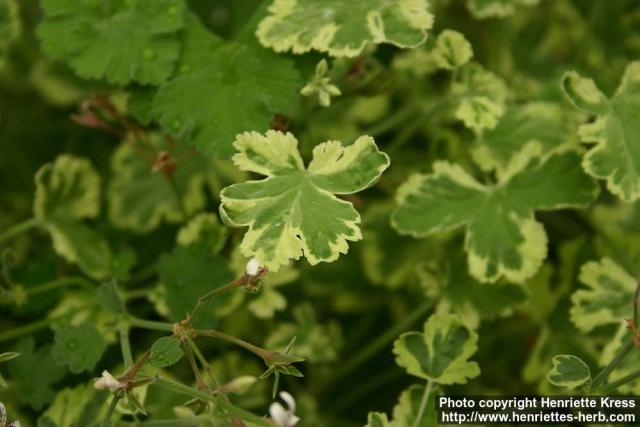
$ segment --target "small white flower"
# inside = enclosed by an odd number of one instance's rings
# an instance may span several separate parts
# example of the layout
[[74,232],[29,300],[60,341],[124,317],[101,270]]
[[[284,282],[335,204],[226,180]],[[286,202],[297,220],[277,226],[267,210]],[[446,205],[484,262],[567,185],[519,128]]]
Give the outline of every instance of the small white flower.
[[245,268],[246,274],[250,276],[254,276],[257,275],[260,269],[260,263],[258,259],[254,258],[251,258],[247,263]]
[[295,401],[292,395],[286,391],[282,391],[278,394],[287,405],[287,410],[278,402],[272,403],[269,408],[270,416],[278,427],[295,427],[300,420],[300,418],[295,415],[296,405]]
[[126,388],[126,384],[119,381],[114,377],[106,370],[102,371],[102,376],[95,381],[94,386],[96,389],[103,390],[110,390],[115,391],[124,388]]

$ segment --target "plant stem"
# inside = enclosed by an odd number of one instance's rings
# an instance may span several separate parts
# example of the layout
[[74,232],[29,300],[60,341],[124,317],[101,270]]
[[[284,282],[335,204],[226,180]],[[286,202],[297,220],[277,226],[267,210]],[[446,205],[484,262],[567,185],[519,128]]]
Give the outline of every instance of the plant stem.
[[6,241],[14,237],[35,227],[40,224],[39,220],[35,218],[32,218],[27,220],[20,223],[16,224],[0,233],[0,245]]
[[203,380],[198,366],[196,362],[189,342],[183,340],[182,346],[192,369],[196,381],[196,385],[198,390],[209,390],[206,384]]
[[198,335],[207,336],[209,337],[221,339],[239,346],[244,348],[249,351],[264,359],[268,351],[254,345],[243,340],[223,333],[213,329],[208,330],[193,330]]
[[115,395],[114,395],[111,401],[107,411],[103,420],[101,424],[101,427],[110,427],[111,423],[111,418],[119,400],[119,396]]
[[636,371],[606,385],[601,388],[601,393],[605,395],[609,394],[616,390],[617,388],[634,380],[640,377],[640,371]]
[[133,357],[130,345],[129,334],[129,325],[123,322],[121,322],[118,326],[121,348],[125,369],[125,370],[129,370],[134,364]]
[[419,113],[419,106],[412,104],[410,104],[399,110],[374,126],[364,131],[364,134],[374,136],[378,136],[390,130],[403,123],[413,115]]
[[166,332],[173,332],[174,328],[173,324],[165,322],[154,321],[136,318],[134,317],[129,317],[128,320],[130,326],[135,327]]
[[70,317],[76,313],[69,313],[53,318],[47,318],[19,327],[9,330],[0,334],[0,342],[7,341],[25,335],[27,335],[47,327],[52,323],[58,320],[64,319]]
[[79,276],[67,276],[37,285],[31,288],[27,288],[25,291],[27,296],[31,296],[36,295],[56,289],[65,287],[71,285],[78,285],[85,288],[90,289],[95,289],[94,284],[86,278]]
[[193,352],[202,366],[204,367],[207,373],[215,385],[215,386],[220,388],[221,384],[213,372],[210,365],[200,350],[197,346],[195,342],[191,337],[187,337],[188,340]]
[[592,381],[592,391],[595,391],[602,384],[607,380],[608,376],[624,359],[634,347],[632,339],[629,339],[610,363],[602,369]]
[[176,181],[174,175],[169,175],[171,176],[167,176],[167,180],[174,194],[176,201],[176,203],[180,211],[184,221],[188,220],[188,213],[185,206],[180,193],[180,189],[179,189]]
[[433,380],[428,378],[426,385],[424,393],[422,398],[416,418],[412,424],[412,427],[417,427],[422,419],[425,412],[428,401],[433,385]]
[[157,377],[146,377],[153,380],[152,384],[155,384],[182,394],[195,398],[214,402],[231,414],[262,427],[274,427],[275,425],[270,420],[256,415],[250,412],[236,406],[212,394],[206,392],[195,390],[192,388],[179,383],[155,376]]
[[193,319],[202,307],[205,304],[220,294],[233,289],[247,285],[247,276],[242,276],[226,284],[211,291],[198,299],[198,301],[191,313],[188,317],[189,320]]
[[339,368],[335,370],[327,385],[332,383],[343,377],[367,361],[385,347],[390,342],[420,319],[431,309],[433,302],[429,300],[421,304],[410,313],[402,320],[384,333],[371,342],[347,362]]

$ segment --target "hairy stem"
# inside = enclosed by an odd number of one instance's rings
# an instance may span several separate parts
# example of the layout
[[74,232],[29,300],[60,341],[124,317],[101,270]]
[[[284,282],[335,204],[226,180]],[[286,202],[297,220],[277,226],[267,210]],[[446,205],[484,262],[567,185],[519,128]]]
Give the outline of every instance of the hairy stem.
[[223,333],[213,329],[207,330],[193,330],[197,335],[206,336],[223,340],[232,343],[241,347],[255,354],[263,359],[268,356],[268,351],[243,340]]
[[211,291],[198,299],[198,301],[191,313],[188,317],[189,320],[193,319],[202,307],[205,304],[220,294],[233,289],[247,285],[247,276],[242,276],[226,284]]
[[43,283],[27,289],[25,291],[28,296],[36,295],[56,289],[63,288],[68,286],[75,285],[89,289],[95,289],[95,286],[92,282],[85,278],[80,276],[68,276],[57,279]]

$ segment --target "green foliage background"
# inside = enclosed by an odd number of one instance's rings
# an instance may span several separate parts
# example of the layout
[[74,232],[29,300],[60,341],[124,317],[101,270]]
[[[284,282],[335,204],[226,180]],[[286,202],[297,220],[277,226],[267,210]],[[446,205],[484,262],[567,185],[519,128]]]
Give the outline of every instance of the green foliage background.
[[[302,426],[360,426],[389,419],[394,427],[412,426],[427,380],[436,382],[435,392],[449,394],[555,394],[582,387],[632,339],[623,320],[635,317],[630,304],[640,270],[640,64],[640,5],[635,0],[419,0],[394,3],[396,9],[383,9],[374,31],[368,18],[382,2],[358,0],[298,0],[293,14],[279,17],[269,0],[0,0],[0,351],[21,354],[0,364],[0,400],[24,427],[100,426],[110,397],[91,385],[104,369],[120,375],[130,364],[119,343],[128,332],[134,361],[167,333],[131,323],[130,318],[173,323],[184,319],[201,296],[242,275],[249,257],[256,255],[272,268],[255,293],[237,289],[209,301],[193,320],[194,327],[213,328],[278,353],[296,336],[292,353],[307,359],[296,365],[305,377],[282,376],[279,387],[295,395]],[[320,202],[299,207],[311,226],[288,230],[289,208],[245,212],[236,188],[251,203],[262,199],[248,191],[262,175],[295,176],[289,167],[298,150],[305,165],[322,155],[313,148],[326,141],[340,140],[348,152],[363,134],[376,139],[344,165],[335,159],[314,183]],[[143,401],[147,416],[121,405],[111,418],[113,425],[232,426],[233,415],[217,407],[194,419],[182,394],[151,385]],[[198,346],[221,383],[266,370],[259,357],[227,342],[199,336]],[[411,339],[440,354],[432,337],[450,330],[465,335],[460,357],[442,362],[451,369],[434,373],[411,354]],[[144,372],[194,386],[190,365],[174,342],[163,337],[161,359],[156,355]],[[271,402],[272,377],[258,380],[247,392],[229,395],[234,405],[262,417]],[[270,157],[256,154],[263,147],[276,147],[275,137],[260,137],[269,129],[291,132],[299,141]],[[612,381],[637,371],[638,353],[635,348],[611,376]],[[331,22],[345,23],[332,42],[313,36]],[[241,243],[251,220],[263,225],[258,241]],[[247,146],[232,145],[238,133],[254,131]],[[630,381],[617,392],[640,393],[640,382]],[[286,250],[271,244],[281,235],[291,239]],[[432,406],[419,425],[434,425]],[[259,190],[280,194],[271,180]]]

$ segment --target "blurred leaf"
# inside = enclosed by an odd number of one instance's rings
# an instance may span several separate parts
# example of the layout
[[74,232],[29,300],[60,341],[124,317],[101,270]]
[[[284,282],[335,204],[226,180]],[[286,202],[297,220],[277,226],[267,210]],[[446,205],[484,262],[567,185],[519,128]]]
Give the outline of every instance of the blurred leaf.
[[177,238],[178,245],[187,246],[196,243],[201,243],[209,247],[212,254],[216,254],[220,252],[226,243],[227,230],[219,221],[217,215],[206,213],[202,213],[194,217],[178,231]]
[[52,354],[57,363],[61,365],[67,365],[70,371],[76,375],[84,371],[93,371],[106,349],[107,345],[101,334],[92,325],[83,325],[81,326],[66,326],[55,331],[55,343],[52,349]]
[[106,403],[109,393],[97,390],[90,384],[80,385],[73,388],[66,388],[59,392],[52,404],[38,419],[38,427],[96,427],[100,425],[107,409]]
[[548,381],[554,385],[561,387],[565,387],[571,390],[579,389],[590,385],[591,381],[591,373],[588,365],[578,357],[571,355],[557,355],[552,358],[553,368],[547,375]]

